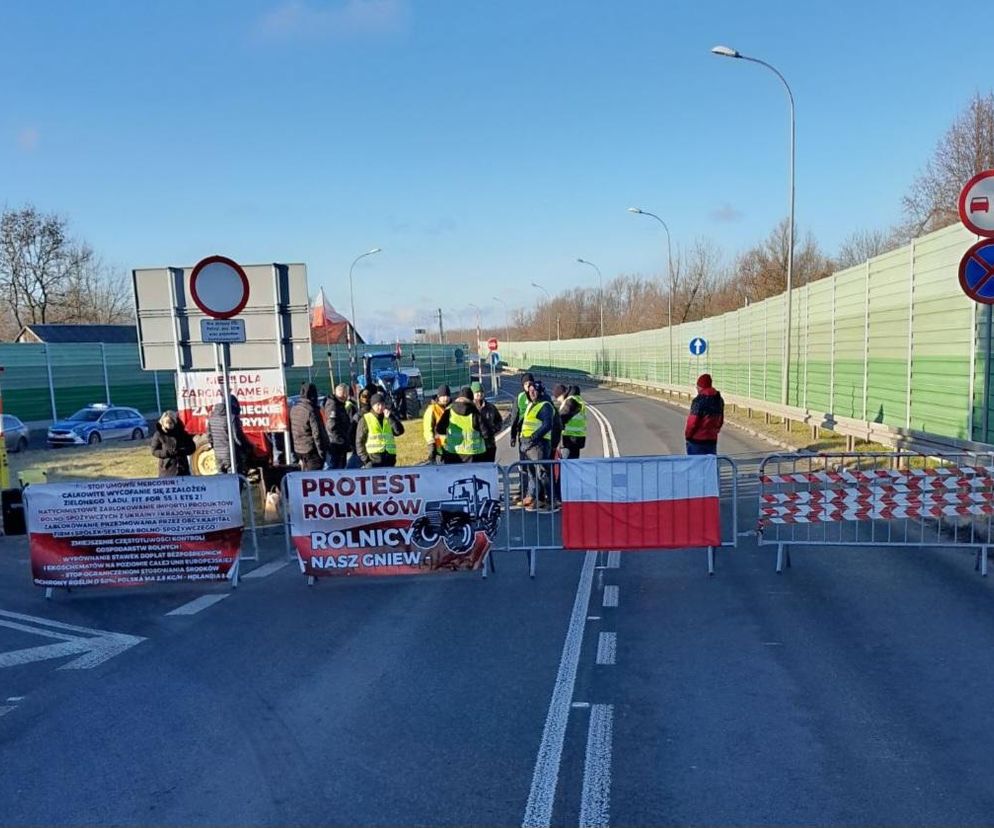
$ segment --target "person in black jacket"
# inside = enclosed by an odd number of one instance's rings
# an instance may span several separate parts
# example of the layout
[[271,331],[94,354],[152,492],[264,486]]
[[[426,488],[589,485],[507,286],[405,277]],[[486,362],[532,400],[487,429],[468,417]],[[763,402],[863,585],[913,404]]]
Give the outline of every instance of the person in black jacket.
[[230,399],[233,427],[233,439],[235,455],[233,464],[229,449],[226,407],[223,400],[214,406],[208,420],[207,436],[209,445],[213,448],[219,473],[244,473],[251,453],[248,439],[243,430],[240,417],[240,405],[235,397],[231,394]]
[[473,400],[479,412],[481,420],[489,434],[484,434],[485,452],[483,462],[495,462],[497,449],[496,444],[496,438],[503,425],[503,418],[496,406],[486,400],[482,385],[478,382],[472,382],[471,387],[473,394]]
[[340,384],[335,387],[333,396],[328,399],[324,406],[324,415],[326,423],[329,448],[329,468],[334,469],[345,469],[348,452],[354,445],[356,421],[354,414],[356,407],[349,398],[348,385]]
[[394,438],[404,433],[404,426],[395,413],[389,406],[389,398],[382,394],[376,393],[369,397],[370,410],[359,419],[357,424],[355,442],[356,455],[364,468],[391,467],[396,466],[396,446]]
[[460,391],[456,399],[444,412],[438,420],[435,427],[435,433],[444,439],[441,446],[443,462],[447,464],[484,461],[487,440],[493,436],[489,426],[483,422],[482,416],[473,401],[473,393],[470,387],[464,387]]
[[328,450],[328,438],[318,409],[318,392],[314,383],[305,383],[301,388],[301,395],[290,411],[290,428],[293,447],[302,471],[317,471],[323,468],[325,456]]
[[158,475],[161,478],[191,475],[189,457],[196,450],[193,438],[186,430],[175,411],[168,410],[163,413],[156,424],[150,445],[152,455],[158,459]]

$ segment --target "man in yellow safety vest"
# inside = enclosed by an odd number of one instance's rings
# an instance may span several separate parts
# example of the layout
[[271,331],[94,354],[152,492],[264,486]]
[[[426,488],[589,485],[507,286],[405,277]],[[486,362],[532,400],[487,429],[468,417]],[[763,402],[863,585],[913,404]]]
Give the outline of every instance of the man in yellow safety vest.
[[404,433],[404,426],[391,409],[386,397],[378,392],[370,396],[370,411],[359,419],[356,430],[356,453],[363,468],[390,467],[395,466],[397,453],[395,437]]
[[550,478],[550,461],[552,457],[553,432],[555,423],[555,417],[553,405],[546,395],[541,383],[536,382],[530,385],[528,392],[529,402],[522,419],[520,437],[520,446],[524,459],[531,462],[526,467],[527,474],[526,479],[527,491],[521,505],[530,510],[541,507],[552,508]]
[[449,385],[442,384],[438,389],[435,399],[427,406],[422,419],[423,435],[427,450],[427,462],[431,464],[442,461],[442,445],[443,439],[436,431],[437,424],[449,406],[451,397]]
[[563,425],[562,442],[560,453],[562,459],[578,459],[586,443],[587,421],[587,406],[581,395],[579,386],[573,385],[568,388],[560,385],[554,389],[554,393]]
[[492,436],[489,425],[485,423],[473,401],[473,393],[470,387],[465,387],[460,390],[458,397],[439,419],[435,431],[442,439],[442,455],[444,463],[483,462],[486,457],[486,441]]

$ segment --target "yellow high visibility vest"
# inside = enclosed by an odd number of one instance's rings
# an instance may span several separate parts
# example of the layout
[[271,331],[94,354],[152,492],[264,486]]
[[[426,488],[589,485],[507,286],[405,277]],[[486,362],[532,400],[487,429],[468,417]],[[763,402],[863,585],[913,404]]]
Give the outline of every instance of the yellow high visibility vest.
[[473,455],[482,454],[485,450],[482,435],[473,426],[472,415],[461,415],[450,409],[449,414],[449,422],[444,447],[447,452],[463,455]]
[[571,437],[585,437],[587,426],[587,411],[586,404],[579,395],[572,395],[566,399],[568,400],[572,399],[579,405],[580,409],[564,426],[563,436]]
[[526,392],[522,391],[518,393],[517,401],[517,405],[520,417],[524,417],[526,409],[528,408],[530,401]]
[[[552,404],[544,400],[540,400],[530,403],[524,414],[521,431],[521,437],[524,439],[529,439],[537,432],[542,425],[542,421],[537,416],[544,406]],[[545,439],[551,442],[552,434],[550,429],[544,436]]]
[[381,423],[378,418],[372,411],[363,416],[367,427],[367,435],[365,445],[367,453],[371,455],[378,454],[385,454],[396,455],[396,446],[394,434],[388,417],[384,415]]
[[427,408],[423,416],[423,436],[425,444],[434,444],[440,447],[442,444],[443,438],[435,434],[434,428],[440,418],[446,409],[436,402],[432,402]]

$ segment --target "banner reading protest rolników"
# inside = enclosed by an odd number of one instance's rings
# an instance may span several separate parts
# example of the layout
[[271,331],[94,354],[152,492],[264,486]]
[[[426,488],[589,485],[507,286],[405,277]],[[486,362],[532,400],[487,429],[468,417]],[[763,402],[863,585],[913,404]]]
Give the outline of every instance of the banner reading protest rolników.
[[32,572],[36,586],[67,587],[98,585],[132,585],[176,581],[216,581],[228,578],[237,559],[244,530],[238,477],[230,475],[32,485],[26,492],[26,507]]
[[393,575],[480,569],[498,530],[501,513],[496,465],[489,464],[469,464],[294,473],[287,476],[290,530],[302,571],[309,576],[362,575]]
[[[242,426],[246,434],[259,434],[285,431],[287,427],[287,400],[283,372],[279,369],[253,369],[229,372],[229,388],[239,403]],[[178,413],[186,429],[192,434],[201,434],[205,432],[212,408],[223,400],[223,374],[208,371],[180,372],[177,377]]]

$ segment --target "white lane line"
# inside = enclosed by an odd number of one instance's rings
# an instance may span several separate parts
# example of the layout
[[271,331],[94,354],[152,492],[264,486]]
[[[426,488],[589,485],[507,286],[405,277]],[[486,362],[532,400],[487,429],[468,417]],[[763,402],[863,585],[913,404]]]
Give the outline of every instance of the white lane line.
[[267,577],[282,569],[289,564],[289,560],[275,560],[256,568],[242,576],[244,579],[255,578],[255,579]]
[[11,696],[13,697],[8,697],[6,701],[8,702],[12,702],[16,703],[21,701],[26,697],[22,696]]
[[591,706],[589,702],[573,702],[571,705],[572,708],[579,709],[586,709]]
[[615,585],[605,585],[603,592],[602,607],[618,607],[619,597],[619,587]]
[[209,607],[229,597],[232,593],[226,593],[214,595],[205,595],[197,598],[167,613],[166,616],[187,616],[196,614]]
[[599,634],[596,658],[597,665],[614,665],[616,661],[616,651],[617,637],[615,632],[602,632]]
[[613,724],[613,705],[594,704],[591,708],[581,800],[579,823],[580,828],[606,828],[609,824],[612,754]]
[[15,706],[0,706],[0,717],[2,717],[8,713],[12,712],[15,708]]
[[589,615],[586,620],[590,621],[591,620],[601,620],[601,616]]
[[551,825],[553,809],[568,718],[577,672],[585,624],[585,618],[592,588],[596,552],[586,552],[556,679],[539,749],[528,799],[522,824],[523,828],[546,828]]
[[609,551],[607,554],[607,559],[606,568],[611,569],[616,569],[620,568],[620,551]]
[[[614,430],[607,417],[600,412],[595,406],[588,404],[587,407],[594,415],[598,420],[603,422],[607,429],[612,451],[614,457],[621,457],[620,451]],[[611,456],[607,452],[605,447],[605,456]]]
[[[43,618],[4,610],[0,610],[0,617],[15,619],[28,622],[33,625],[40,625],[75,632],[93,635],[120,635],[117,633],[103,630],[72,625]],[[41,634],[41,632],[32,628],[30,631],[37,634]],[[13,626],[10,624],[5,624],[5,626]]]

